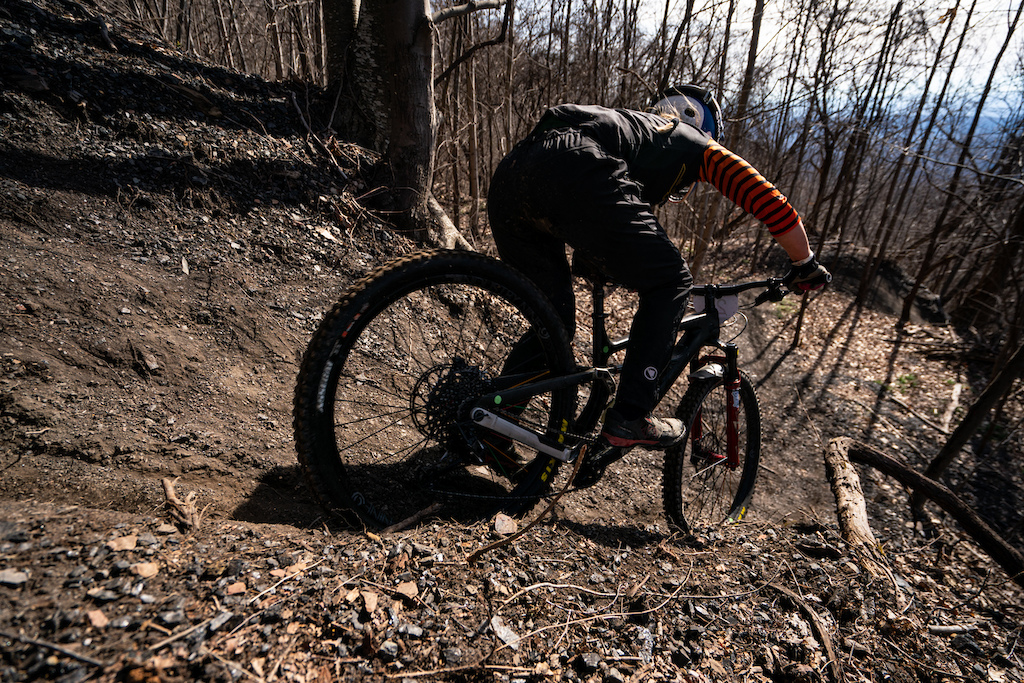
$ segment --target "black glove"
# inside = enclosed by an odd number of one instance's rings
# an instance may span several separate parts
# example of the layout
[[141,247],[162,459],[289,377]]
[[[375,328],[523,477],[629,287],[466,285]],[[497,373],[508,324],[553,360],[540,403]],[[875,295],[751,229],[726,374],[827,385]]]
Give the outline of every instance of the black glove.
[[800,265],[793,265],[783,279],[783,283],[792,291],[806,292],[821,289],[831,282],[832,276],[830,272],[818,262],[813,253],[809,261]]

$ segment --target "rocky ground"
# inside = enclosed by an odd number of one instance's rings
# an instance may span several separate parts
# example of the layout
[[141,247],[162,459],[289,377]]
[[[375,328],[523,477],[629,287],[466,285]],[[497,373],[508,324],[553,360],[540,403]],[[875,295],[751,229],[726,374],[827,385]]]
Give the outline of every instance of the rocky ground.
[[[871,522],[893,574],[883,579],[869,575],[840,538],[820,455],[831,437],[849,435],[920,468],[985,382],[985,366],[966,362],[965,343],[948,328],[919,324],[898,338],[883,295],[875,309],[854,309],[841,266],[836,288],[812,299],[797,348],[792,348],[799,304],[785,303],[750,321],[743,348],[766,415],[764,466],[749,521],[683,541],[669,533],[660,509],[659,457],[638,450],[614,466],[599,486],[564,496],[551,515],[521,537],[468,563],[470,553],[508,534],[502,519],[463,526],[438,518],[389,536],[345,527],[312,504],[295,465],[290,428],[291,396],[299,355],[324,312],[354,277],[417,246],[392,231],[362,200],[375,190],[372,154],[324,135],[313,142],[305,125],[321,131],[327,116],[301,84],[269,83],[190,60],[123,20],[69,0],[6,0],[0,17],[0,680],[420,680],[577,681],[1023,680],[1021,591],[947,520],[927,539],[909,518],[903,489],[873,471],[861,471]],[[1020,451],[1010,406],[1005,428],[992,431],[998,448],[963,458],[956,491],[1020,546]],[[167,507],[164,479],[203,516],[195,528],[180,523]]]

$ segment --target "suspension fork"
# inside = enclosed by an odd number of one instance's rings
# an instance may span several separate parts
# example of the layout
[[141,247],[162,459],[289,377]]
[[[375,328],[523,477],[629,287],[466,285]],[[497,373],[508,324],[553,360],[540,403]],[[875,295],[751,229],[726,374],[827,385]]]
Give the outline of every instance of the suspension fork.
[[725,348],[726,363],[724,379],[725,399],[727,403],[727,462],[729,469],[734,470],[739,466],[739,413],[741,404],[740,389],[741,384],[738,366],[738,347],[733,343],[726,343]]
[[[740,390],[741,383],[738,365],[738,347],[733,343],[728,343],[723,346],[724,356],[716,356],[711,359],[722,363],[722,376],[726,414],[726,434],[725,453],[714,454],[719,461],[724,460],[729,469],[735,469],[740,465],[739,440],[739,414],[741,405]],[[699,406],[690,429],[689,437],[696,453],[703,436],[703,421],[702,410]],[[694,359],[691,364],[691,371],[695,371],[709,358],[705,357],[701,359]]]

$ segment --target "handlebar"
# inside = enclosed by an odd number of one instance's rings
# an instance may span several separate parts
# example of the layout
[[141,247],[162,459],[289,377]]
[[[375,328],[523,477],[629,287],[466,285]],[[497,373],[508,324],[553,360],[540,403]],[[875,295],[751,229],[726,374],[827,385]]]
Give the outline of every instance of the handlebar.
[[774,277],[763,280],[753,281],[731,285],[708,285],[694,286],[691,293],[695,296],[710,296],[714,298],[737,295],[743,292],[755,289],[765,289],[756,298],[754,302],[755,307],[768,301],[777,302],[782,300],[791,291],[783,285],[783,278]]

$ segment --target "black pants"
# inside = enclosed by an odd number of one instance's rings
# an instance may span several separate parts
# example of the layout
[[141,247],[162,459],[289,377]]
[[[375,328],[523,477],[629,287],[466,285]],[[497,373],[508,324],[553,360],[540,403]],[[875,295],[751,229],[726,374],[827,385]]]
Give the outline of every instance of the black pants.
[[650,204],[641,199],[641,188],[629,178],[625,162],[606,153],[598,143],[572,128],[534,135],[518,144],[496,168],[488,198],[489,221],[501,258],[531,279],[549,296],[571,335],[575,328],[575,303],[570,269],[565,250],[566,243],[582,253],[612,281],[639,292],[639,306],[631,326],[630,337],[616,399],[616,410],[626,419],[634,419],[650,412],[656,406],[658,377],[667,365],[678,325],[693,281],[685,261],[652,214]]

